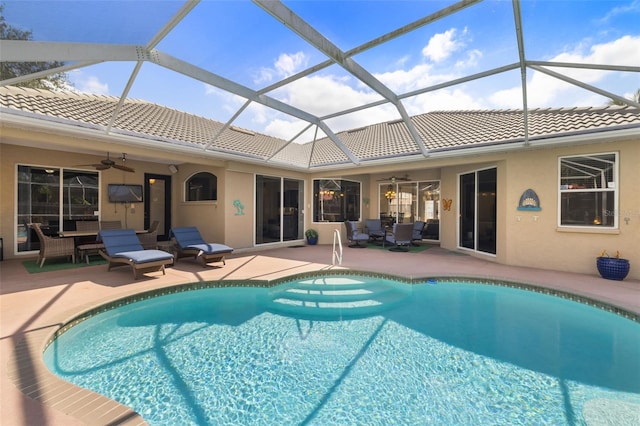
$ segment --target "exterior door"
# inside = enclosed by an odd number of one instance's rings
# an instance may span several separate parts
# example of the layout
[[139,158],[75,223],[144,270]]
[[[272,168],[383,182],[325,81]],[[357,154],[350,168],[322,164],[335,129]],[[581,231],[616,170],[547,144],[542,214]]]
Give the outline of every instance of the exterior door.
[[496,209],[497,171],[494,167],[460,175],[459,180],[459,246],[481,252],[496,254],[496,235],[497,213]]
[[270,176],[256,175],[256,201],[255,240],[256,244],[261,244],[297,240],[303,238],[303,216],[299,206],[304,199],[304,181]]
[[145,173],[144,194],[144,225],[145,229],[149,228],[150,224],[156,220],[159,222],[158,229],[158,240],[165,241],[168,239],[171,226],[171,175],[164,175]]

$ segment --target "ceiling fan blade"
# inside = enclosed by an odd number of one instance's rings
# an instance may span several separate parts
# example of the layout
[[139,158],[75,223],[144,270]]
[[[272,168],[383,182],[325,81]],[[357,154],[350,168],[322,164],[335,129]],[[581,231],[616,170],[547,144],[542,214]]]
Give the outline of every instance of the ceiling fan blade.
[[135,169],[132,168],[127,166],[115,164],[111,167],[115,167],[114,168],[128,172],[135,172]]

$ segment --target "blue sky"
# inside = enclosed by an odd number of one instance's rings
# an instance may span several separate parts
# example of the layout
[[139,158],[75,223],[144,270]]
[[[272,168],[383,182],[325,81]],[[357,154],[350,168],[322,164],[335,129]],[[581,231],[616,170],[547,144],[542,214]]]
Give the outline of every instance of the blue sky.
[[[256,90],[324,61],[327,57],[253,3],[246,1],[203,0],[156,46],[158,50]],[[487,0],[354,56],[354,60],[398,95],[518,61],[512,2]],[[521,8],[526,59],[640,67],[640,0],[522,0]],[[33,32],[33,39],[47,41],[146,44],[184,3],[175,1],[60,1],[4,0],[6,22]],[[300,0],[283,3],[344,52],[455,3],[451,1],[412,0],[374,1],[341,1]],[[225,122],[243,105],[246,99],[146,62],[133,84],[129,96]],[[335,64],[267,94],[320,117],[378,100],[381,96]],[[409,115],[439,110],[522,108],[519,70],[507,72],[402,100]],[[532,108],[606,105],[607,98],[530,69],[527,73],[528,107]],[[111,62],[75,70],[68,74],[77,91],[120,96],[136,64],[129,62]],[[294,137],[307,123],[253,103],[233,124],[286,139]],[[555,69],[570,77],[628,98],[640,87],[640,73],[578,69]],[[399,118],[398,110],[390,104],[327,120],[334,132]]]

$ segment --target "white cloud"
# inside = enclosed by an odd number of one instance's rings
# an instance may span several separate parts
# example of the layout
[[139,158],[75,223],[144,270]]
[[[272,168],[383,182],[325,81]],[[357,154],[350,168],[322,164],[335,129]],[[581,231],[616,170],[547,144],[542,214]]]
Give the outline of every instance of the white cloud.
[[333,75],[303,77],[302,78],[282,88],[278,93],[278,98],[284,98],[285,101],[296,107],[310,112],[318,116],[327,115],[342,110],[354,107],[380,99],[380,96],[366,89],[359,90],[349,85],[355,81],[350,77],[341,77]]
[[[528,80],[527,88],[528,106],[533,107],[591,105],[602,104],[602,98],[598,95],[561,80],[536,71],[528,71],[530,76]],[[563,52],[548,60],[554,62],[585,63],[611,65],[611,64],[636,66],[640,61],[640,37],[625,36],[611,42],[594,45],[587,47],[581,46],[572,52]],[[595,87],[613,74],[607,71],[573,68],[553,68],[551,70]],[[494,107],[503,108],[522,108],[522,92],[520,86],[507,89],[495,92],[490,99]],[[617,87],[621,94],[627,92],[629,87]],[[623,84],[623,78],[618,78],[619,83],[613,87]]]
[[[422,54],[433,62],[438,63],[443,61],[448,58],[451,54],[465,46],[464,42],[456,38],[457,29],[453,28],[441,33],[432,36],[427,45],[422,50]],[[466,35],[466,28],[462,33]]]
[[617,6],[612,9],[602,18],[599,20],[603,23],[607,22],[616,17],[622,15],[629,13],[640,13],[640,0],[634,0],[628,5]]
[[85,93],[89,93],[99,95],[109,95],[109,87],[108,83],[102,83],[97,76],[91,75],[87,76],[81,71],[76,71],[69,73],[70,79],[73,83],[75,90],[81,92]]
[[306,56],[303,52],[298,52],[294,54],[281,54],[278,59],[275,63],[275,67],[279,75],[285,76],[289,76],[294,74],[300,70],[306,67],[308,60]]
[[284,53],[279,56],[274,63],[273,67],[264,67],[259,70],[258,74],[254,79],[254,83],[259,84],[268,83],[274,80],[276,77],[283,78],[290,76],[307,67],[308,59],[304,52],[295,52],[297,53],[288,54]]
[[480,99],[477,99],[469,93],[462,87],[445,89],[423,94],[409,100],[405,101],[407,111],[410,116],[416,115],[432,111],[455,110],[473,110],[487,108]]
[[470,68],[477,67],[479,61],[483,56],[482,52],[477,49],[472,49],[466,52],[466,57],[463,59],[457,61],[455,67],[460,69],[465,68]]

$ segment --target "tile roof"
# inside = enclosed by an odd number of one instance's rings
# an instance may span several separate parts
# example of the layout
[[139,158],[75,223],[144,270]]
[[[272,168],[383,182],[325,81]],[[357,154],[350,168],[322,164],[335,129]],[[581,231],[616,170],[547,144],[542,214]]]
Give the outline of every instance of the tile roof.
[[[313,143],[302,144],[288,143],[281,139],[231,126],[225,129],[223,123],[141,100],[126,99],[110,130],[115,139],[121,134],[132,135],[158,141],[160,150],[165,143],[195,148],[193,152],[201,152],[206,146],[207,151],[245,158],[265,160],[300,168],[349,164],[349,158],[333,141],[325,137]],[[524,115],[522,110],[490,110],[486,111],[446,111],[430,112],[412,117],[412,121],[427,150],[437,152],[489,145],[521,142],[525,140]],[[104,129],[108,127],[118,103],[118,97],[66,92],[51,92],[34,89],[7,86],[0,89],[0,121],[4,121],[4,114],[22,114],[36,119],[61,121],[72,126]],[[528,112],[528,139],[532,141],[570,135],[631,128],[640,130],[640,109],[629,107],[604,106],[588,108],[533,109]],[[401,161],[403,157],[414,159],[422,153],[403,121],[391,121],[337,133],[337,138],[363,163],[391,158]]]

